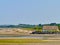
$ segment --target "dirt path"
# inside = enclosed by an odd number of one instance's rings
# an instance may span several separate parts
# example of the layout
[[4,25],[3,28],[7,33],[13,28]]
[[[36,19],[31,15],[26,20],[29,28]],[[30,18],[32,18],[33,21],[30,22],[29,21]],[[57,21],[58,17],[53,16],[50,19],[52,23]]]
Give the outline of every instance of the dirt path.
[[21,44],[15,43],[0,43],[0,45],[60,45],[60,43],[25,43]]

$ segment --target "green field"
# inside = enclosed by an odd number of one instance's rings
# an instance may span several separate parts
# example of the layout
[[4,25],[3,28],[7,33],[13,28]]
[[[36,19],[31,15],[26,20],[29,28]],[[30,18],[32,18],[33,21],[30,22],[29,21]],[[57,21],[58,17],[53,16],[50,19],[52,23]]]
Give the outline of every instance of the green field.
[[0,39],[0,43],[39,43],[48,42],[43,40],[38,39]]
[[47,40],[35,39],[0,39],[0,45],[60,45],[60,41],[51,41]]

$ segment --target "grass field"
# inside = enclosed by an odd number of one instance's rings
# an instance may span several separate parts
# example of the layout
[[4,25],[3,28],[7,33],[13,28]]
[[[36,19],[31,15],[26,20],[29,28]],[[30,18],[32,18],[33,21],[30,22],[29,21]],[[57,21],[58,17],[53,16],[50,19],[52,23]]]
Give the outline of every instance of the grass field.
[[0,39],[0,43],[39,43],[48,42],[43,40],[38,39]]
[[47,40],[35,39],[0,39],[0,45],[60,45],[60,41],[51,41]]
[[49,41],[37,39],[0,39],[0,45],[60,45],[60,41],[55,41],[57,42],[51,41]]

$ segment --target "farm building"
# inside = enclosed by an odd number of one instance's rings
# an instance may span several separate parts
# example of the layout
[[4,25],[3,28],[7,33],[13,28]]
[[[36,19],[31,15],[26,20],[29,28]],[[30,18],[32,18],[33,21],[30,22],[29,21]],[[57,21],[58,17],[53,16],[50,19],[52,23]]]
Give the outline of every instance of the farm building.
[[43,26],[43,30],[41,31],[59,31],[58,26]]

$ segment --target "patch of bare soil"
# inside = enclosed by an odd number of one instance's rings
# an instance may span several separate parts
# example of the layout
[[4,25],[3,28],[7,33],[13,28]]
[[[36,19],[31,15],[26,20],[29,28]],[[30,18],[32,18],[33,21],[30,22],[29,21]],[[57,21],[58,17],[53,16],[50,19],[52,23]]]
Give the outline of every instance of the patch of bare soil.
[[0,45],[60,45],[60,43],[25,43],[21,44],[17,43],[0,43]]

